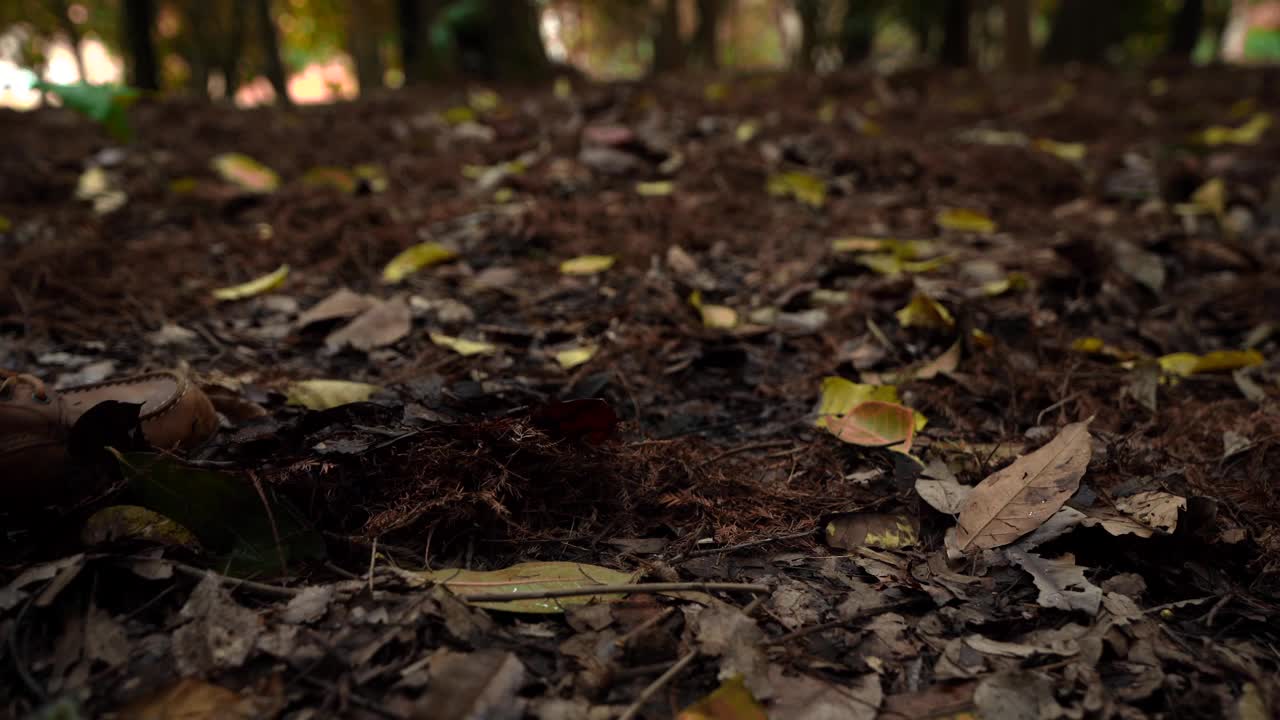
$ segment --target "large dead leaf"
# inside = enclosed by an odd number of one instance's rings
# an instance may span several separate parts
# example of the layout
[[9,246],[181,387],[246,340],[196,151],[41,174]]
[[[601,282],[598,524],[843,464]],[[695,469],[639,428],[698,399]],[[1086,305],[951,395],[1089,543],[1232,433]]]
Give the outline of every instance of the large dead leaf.
[[956,539],[959,550],[967,553],[1008,544],[1039,526],[1055,513],[1077,489],[1091,457],[1091,447],[1087,421],[1069,424],[1049,443],[989,476],[976,486],[959,514]]
[[851,680],[835,682],[806,675],[787,676],[776,666],[771,669],[771,679],[776,691],[776,696],[771,704],[769,716],[772,720],[874,720],[877,716],[883,697],[880,676],[875,673],[868,673]]
[[826,423],[828,431],[846,443],[870,447],[883,447],[904,453],[909,453],[914,438],[915,428],[915,417],[913,409],[894,403],[873,400],[860,403],[843,416],[829,416]]
[[428,668],[428,688],[413,717],[458,720],[515,720],[524,716],[524,707],[527,701],[517,696],[525,681],[525,667],[513,653],[496,650],[482,650],[470,653],[457,652],[447,649],[439,649],[431,656]]

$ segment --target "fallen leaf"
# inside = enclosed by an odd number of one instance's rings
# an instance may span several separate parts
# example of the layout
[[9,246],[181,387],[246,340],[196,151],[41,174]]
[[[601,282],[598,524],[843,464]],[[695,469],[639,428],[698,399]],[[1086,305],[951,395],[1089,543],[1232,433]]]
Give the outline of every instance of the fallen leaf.
[[1030,574],[1039,592],[1037,603],[1042,607],[1073,611],[1083,611],[1091,616],[1096,615],[1102,599],[1102,590],[1085,579],[1084,568],[1075,565],[1074,556],[1069,553],[1055,559],[1046,559],[1036,554],[1009,547],[1005,552],[1010,560]]
[[698,310],[705,327],[716,329],[731,329],[737,326],[739,322],[739,317],[736,310],[728,306],[712,304],[703,304],[701,290],[694,290],[689,297],[689,303]]
[[325,346],[334,351],[348,345],[358,350],[366,351],[394,344],[409,334],[412,328],[412,315],[408,304],[403,296],[397,296],[388,300],[376,303],[345,326],[329,334],[325,340]]
[[762,705],[755,699],[745,685],[743,679],[739,674],[724,680],[720,686],[714,691],[683,710],[676,716],[676,720],[768,720],[769,717]]
[[582,346],[570,348],[558,351],[555,354],[556,362],[560,365],[562,369],[568,370],[583,364],[587,362],[594,357],[598,350],[598,346],[592,345],[586,345]]
[[1182,377],[1203,373],[1234,370],[1265,364],[1265,357],[1257,350],[1244,350],[1242,351],[1214,351],[1201,356],[1186,352],[1172,353],[1158,358],[1159,365],[1166,373]]
[[941,461],[934,460],[915,481],[915,491],[929,505],[940,512],[951,515],[958,514],[972,491],[973,486],[961,485],[948,468],[944,477],[934,476],[936,464],[941,464]]
[[915,434],[915,415],[913,409],[894,403],[871,400],[857,404],[844,415],[828,417],[826,423],[827,430],[844,442],[861,446],[888,448],[896,452],[909,453]]
[[989,476],[976,486],[959,514],[957,529],[957,546],[963,552],[968,553],[1009,544],[1048,520],[1078,488],[1093,452],[1086,421],[1068,425],[1051,441],[1036,451],[1018,458],[1013,463]]
[[[625,572],[583,563],[554,561],[520,563],[497,570],[481,571],[450,569],[408,573],[419,583],[441,583],[457,595],[509,593],[588,589],[597,585],[620,585],[634,583],[641,573]],[[586,594],[554,598],[536,598],[502,602],[478,601],[470,604],[494,610],[517,613],[559,614],[568,606],[617,601],[625,596],[619,594],[597,595]]]
[[496,92],[487,88],[475,88],[468,91],[468,102],[469,106],[478,112],[484,113],[496,110],[501,104],[501,96]]
[[487,342],[465,339],[432,332],[429,336],[432,342],[438,346],[445,347],[463,356],[495,354],[498,350],[497,346]]
[[873,672],[835,682],[806,675],[787,676],[776,665],[770,669],[770,677],[775,690],[775,696],[770,704],[768,716],[774,720],[875,720],[884,698],[879,675]]
[[366,401],[374,394],[382,390],[380,386],[369,384],[339,380],[322,380],[295,381],[289,384],[286,390],[288,404],[300,405],[312,410],[325,410],[347,404]]
[[1032,141],[1032,145],[1038,150],[1055,156],[1067,162],[1080,163],[1086,158],[1087,146],[1083,143],[1061,142],[1046,138],[1039,138]]
[[352,194],[356,191],[357,183],[356,177],[351,173],[343,168],[323,166],[310,169],[301,178],[302,183],[310,187],[333,189],[345,194]]
[[861,403],[874,400],[889,403],[899,403],[899,398],[896,386],[888,385],[875,385],[855,383],[839,376],[829,376],[823,378],[818,410],[818,416],[814,424],[818,427],[827,427],[829,416],[842,416]]
[[354,318],[379,302],[374,298],[363,294],[355,293],[344,286],[299,315],[295,322],[295,327],[303,328],[313,324],[332,320]]
[[635,190],[637,194],[646,197],[658,197],[671,195],[674,191],[674,183],[670,181],[655,181],[653,182],[640,182],[635,185]]
[[383,282],[391,284],[400,282],[409,275],[421,269],[448,261],[457,257],[457,253],[436,242],[424,242],[406,249],[393,258],[384,268],[382,274]]
[[909,303],[894,314],[903,327],[916,327],[941,330],[952,329],[955,325],[955,319],[947,308],[934,299],[922,293],[916,293]]
[[1055,699],[1056,683],[1044,674],[1028,671],[992,674],[980,679],[973,696],[976,717],[986,720],[1029,720],[1037,718],[1056,718],[1068,715],[1067,711]]
[[457,720],[517,720],[524,717],[527,700],[518,695],[525,683],[526,670],[520,660],[512,652],[486,649],[469,652],[459,652],[442,647],[431,654],[428,667],[427,691],[417,705],[417,712],[411,717]]
[[1115,500],[1116,509],[1134,518],[1146,526],[1167,534],[1171,533],[1176,529],[1179,511],[1187,508],[1187,502],[1185,498],[1161,491],[1145,491]]
[[97,545],[127,540],[138,540],[150,544],[180,547],[195,551],[199,550],[199,542],[192,532],[172,519],[148,508],[135,505],[113,505],[97,511],[86,520],[81,531],[81,539],[87,545]]
[[1133,243],[1125,241],[1116,241],[1113,246],[1113,250],[1115,261],[1120,270],[1154,293],[1159,294],[1163,289],[1165,281],[1166,273],[1163,261],[1159,255],[1143,249]]
[[832,518],[825,526],[825,538],[829,546],[842,549],[855,549],[861,547],[869,547],[892,550],[913,546],[918,542],[918,523],[905,514],[867,513],[845,513]]
[[767,181],[767,190],[769,195],[777,197],[789,197],[815,208],[821,208],[825,203],[827,192],[827,186],[825,181],[810,173],[799,171],[793,171],[771,175]]
[[962,350],[961,341],[957,341],[936,358],[925,364],[913,372],[914,378],[924,380],[931,379],[941,374],[949,374],[955,372],[958,366]]
[[264,716],[263,711],[252,697],[243,696],[227,688],[209,683],[197,678],[190,677],[180,679],[121,708],[117,716],[122,720],[251,720]]
[[1018,291],[1026,289],[1029,284],[1029,279],[1024,273],[1018,272],[1011,272],[1003,278],[986,282],[981,285],[981,289],[984,295],[991,297],[996,297],[1011,291]]
[[87,168],[78,179],[75,194],[76,199],[91,202],[95,214],[102,215],[110,214],[127,204],[128,194],[121,190],[117,181],[101,167],[94,165]]
[[936,222],[941,229],[949,231],[982,234],[989,234],[996,231],[997,225],[991,218],[980,212],[969,209],[959,208],[949,208],[939,212],[936,218]]
[[232,184],[244,192],[254,194],[268,194],[275,191],[280,186],[280,178],[275,171],[247,155],[240,153],[226,153],[215,156],[210,162],[213,169],[223,180]]
[[616,262],[616,257],[609,255],[585,255],[563,261],[559,267],[561,273],[567,275],[581,276],[598,274],[611,268]]
[[1264,112],[1257,112],[1247,122],[1237,128],[1215,125],[1207,128],[1199,134],[1199,138],[1202,143],[1209,146],[1214,146],[1230,144],[1243,145],[1256,145],[1272,123],[1271,114]]
[[221,301],[234,301],[258,295],[278,288],[283,285],[289,274],[290,269],[286,263],[272,272],[245,283],[238,285],[213,290],[213,297]]

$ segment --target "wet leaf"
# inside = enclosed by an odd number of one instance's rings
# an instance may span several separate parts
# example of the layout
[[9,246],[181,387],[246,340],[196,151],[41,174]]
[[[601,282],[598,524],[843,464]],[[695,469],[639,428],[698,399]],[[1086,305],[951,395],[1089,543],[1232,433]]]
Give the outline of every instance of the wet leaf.
[[950,231],[983,234],[989,234],[996,231],[997,225],[991,218],[980,212],[969,209],[959,208],[951,208],[940,211],[936,219],[938,226],[944,230]]
[[586,345],[562,350],[555,352],[555,359],[562,369],[568,370],[583,364],[587,362],[594,357],[598,350],[598,346],[592,345]]
[[495,354],[498,350],[497,346],[487,342],[470,340],[446,335],[439,333],[430,333],[430,339],[436,345],[450,349],[462,356],[483,355]]
[[382,282],[392,284],[400,282],[409,275],[422,269],[448,261],[458,257],[456,252],[436,242],[424,242],[408,248],[397,255],[384,268],[382,274]]
[[955,327],[955,320],[949,310],[936,300],[923,293],[916,293],[908,304],[894,314],[903,327],[916,327],[930,329],[945,330]]
[[325,410],[347,404],[366,401],[382,389],[380,386],[363,383],[339,380],[322,380],[293,381],[286,389],[286,396],[289,404],[302,406],[312,410]]
[[861,547],[868,547],[891,550],[914,546],[918,541],[918,523],[906,514],[864,513],[850,513],[835,516],[825,526],[826,541],[829,546],[842,549],[855,549]]
[[742,676],[735,675],[724,680],[720,686],[714,691],[683,710],[676,716],[676,720],[768,720],[768,716],[764,708],[752,695],[745,685]]
[[239,577],[265,573],[273,576],[282,570],[281,563],[323,558],[324,545],[319,533],[310,527],[302,513],[267,484],[262,486],[267,505],[253,484],[243,477],[184,465],[170,456],[150,453],[128,453],[120,457],[121,468],[130,481],[129,492],[139,505],[171,519],[194,534],[203,548],[219,557],[219,571]]
[[272,272],[245,283],[238,285],[217,289],[212,292],[214,298],[221,301],[231,301],[243,299],[262,294],[276,289],[283,285],[289,275],[290,267],[286,264],[281,266]]
[[240,153],[226,153],[215,156],[210,162],[212,169],[225,181],[232,184],[242,191],[251,194],[268,194],[275,191],[280,185],[280,178],[275,171],[247,155]]
[[611,268],[616,262],[616,256],[608,255],[584,255],[560,262],[559,270],[564,275],[583,276],[599,274]]
[[771,196],[780,197],[789,197],[815,208],[821,208],[825,203],[827,192],[827,185],[825,181],[810,173],[799,171],[791,171],[770,176],[767,183],[767,191]]
[[[543,591],[588,589],[597,585],[620,585],[634,583],[639,576],[640,572],[625,572],[583,563],[554,561],[521,563],[497,570],[483,571],[448,569],[412,573],[420,581],[444,584],[449,590],[458,595],[538,592]],[[552,614],[562,613],[566,607],[619,600],[625,596],[617,594],[602,595],[578,595],[565,597],[525,599],[508,602],[472,602],[476,606],[506,612]]]
[[651,182],[641,182],[636,184],[635,189],[636,193],[642,196],[649,197],[658,197],[671,195],[674,191],[674,183],[670,181],[655,181]]
[[827,430],[844,442],[866,447],[885,447],[898,452],[909,453],[914,438],[915,428],[915,418],[913,409],[894,403],[872,400],[857,404],[843,416],[828,416],[826,423]]
[[989,476],[976,486],[959,514],[957,529],[957,546],[964,553],[1006,545],[1038,527],[1052,516],[1078,488],[1092,453],[1087,421],[1068,425],[1051,441],[1036,451],[1018,458],[1013,463]]

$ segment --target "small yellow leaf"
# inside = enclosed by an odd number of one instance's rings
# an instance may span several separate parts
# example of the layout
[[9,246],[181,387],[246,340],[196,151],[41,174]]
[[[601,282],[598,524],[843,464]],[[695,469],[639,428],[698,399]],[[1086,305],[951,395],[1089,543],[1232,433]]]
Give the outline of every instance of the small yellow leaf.
[[1124,350],[1108,344],[1100,338],[1094,337],[1084,337],[1073,341],[1070,347],[1074,351],[1087,354],[1104,356],[1123,361],[1134,360],[1141,357],[1141,353]]
[[365,401],[381,389],[378,385],[339,380],[321,380],[299,381],[290,383],[286,390],[287,402],[292,405],[300,405],[312,410],[324,410],[352,403]]
[[436,242],[425,242],[410,247],[400,253],[383,268],[382,278],[384,283],[398,283],[411,274],[421,269],[457,258],[457,253]]
[[856,262],[880,274],[892,277],[905,273],[924,273],[934,271],[947,264],[948,259],[944,257],[935,258],[925,261],[915,261],[905,260],[897,254],[885,253],[872,253],[862,255],[857,258]]
[[559,351],[555,353],[555,359],[562,369],[568,370],[588,362],[598,352],[598,347],[594,345],[587,345],[585,346],[571,348]]
[[1224,216],[1226,208],[1226,187],[1222,178],[1213,178],[1203,184],[1195,190],[1191,197],[1192,204],[1208,213],[1220,218]]
[[735,131],[735,137],[738,142],[744,144],[749,142],[759,133],[759,123],[754,120],[745,120],[738,125]]
[[845,291],[819,288],[810,294],[810,302],[819,305],[841,306],[848,303],[850,299],[849,293]]
[[1169,83],[1167,79],[1163,77],[1157,77],[1151,79],[1148,83],[1147,89],[1149,94],[1154,97],[1160,97],[1166,95],[1169,91]]
[[1193,374],[1200,360],[1199,356],[1192,353],[1181,352],[1164,355],[1157,359],[1163,372],[1182,377],[1188,377]]
[[995,232],[997,225],[991,218],[984,214],[970,209],[958,208],[953,208],[940,211],[936,219],[937,224],[944,230],[982,234],[989,234]]
[[1244,124],[1237,128],[1222,126],[1211,126],[1200,133],[1199,138],[1204,145],[1215,146],[1228,144],[1245,145],[1256,145],[1273,121],[1270,114],[1265,112],[1254,113],[1252,118]]
[[243,284],[213,290],[213,296],[220,301],[229,301],[242,299],[258,295],[279,288],[285,281],[290,271],[290,267],[286,264],[281,266],[274,271]]
[[953,316],[941,303],[922,293],[917,293],[908,304],[894,314],[903,327],[917,327],[942,330],[952,328],[956,325]]
[[515,194],[513,190],[509,188],[504,187],[496,190],[493,195],[493,201],[498,204],[504,204],[508,203],[513,199]]
[[573,93],[573,87],[571,82],[567,77],[561,76],[555,79],[553,87],[553,96],[560,100],[566,100],[572,97]]
[[469,340],[439,333],[430,333],[430,339],[434,344],[450,349],[463,356],[480,355],[486,355],[496,353],[498,349],[495,345],[486,342]]
[[722,82],[713,82],[707,84],[704,88],[704,96],[706,100],[714,102],[719,102],[724,100],[728,97],[729,91],[728,85]]
[[995,346],[995,339],[992,335],[978,328],[973,328],[970,334],[972,341],[978,346],[989,349]]
[[856,383],[837,376],[823,377],[817,421],[813,424],[818,427],[827,427],[827,416],[841,416],[847,414],[858,404],[869,401],[878,401],[890,403],[899,403],[897,388],[891,385],[873,385]]
[[765,710],[746,687],[742,675],[733,675],[727,679],[714,691],[683,710],[676,716],[676,720],[769,720]]
[[674,184],[670,181],[656,181],[652,182],[640,182],[635,185],[635,190],[639,195],[648,197],[663,196],[668,196],[672,194],[674,190]]
[[702,305],[699,309],[705,327],[716,329],[732,329],[738,325],[739,320],[737,311],[731,307],[720,305]]
[[473,89],[468,93],[468,102],[471,108],[480,113],[490,112],[498,108],[501,103],[501,98],[495,91],[483,88]]
[[471,108],[466,106],[457,106],[448,109],[442,114],[443,118],[449,125],[460,125],[466,123],[474,122],[477,116],[475,111]]
[[826,541],[828,545],[835,548],[852,550],[862,547],[868,547],[889,550],[896,550],[916,545],[918,541],[918,529],[915,522],[905,514],[869,513],[862,512],[837,515],[828,522],[825,528]]
[[8,217],[0,214],[0,233],[6,233],[12,229],[12,223]]
[[1078,163],[1085,159],[1087,148],[1085,144],[1079,143],[1061,142],[1045,138],[1033,140],[1033,145],[1039,150],[1055,156],[1065,161]]
[[832,99],[824,99],[818,109],[817,116],[820,123],[827,124],[831,124],[835,120],[838,108],[836,101]]
[[139,540],[154,544],[184,547],[195,550],[200,547],[199,541],[189,529],[168,517],[148,508],[131,505],[114,505],[99,510],[86,520],[81,532],[82,539],[86,544],[95,545],[126,540]]
[[1025,274],[1020,272],[1011,272],[1003,278],[985,283],[981,286],[984,294],[991,297],[995,297],[1014,290],[1024,290],[1028,285],[1029,280]]
[[221,178],[246,192],[256,194],[269,194],[280,186],[280,178],[275,171],[251,157],[241,153],[226,153],[215,156],[211,161],[211,165]]
[[799,171],[793,171],[773,175],[769,177],[767,184],[767,190],[770,195],[777,197],[792,197],[798,201],[816,208],[820,208],[825,204],[827,189],[825,181],[810,173]]
[[563,261],[558,268],[562,274],[580,276],[599,274],[611,268],[616,263],[616,257],[609,255],[585,255]]
[[1244,351],[1214,351],[1201,356],[1184,352],[1169,354],[1158,358],[1161,369],[1169,374],[1185,377],[1195,374],[1235,370],[1260,365],[1265,362],[1265,358],[1257,350],[1246,350]]

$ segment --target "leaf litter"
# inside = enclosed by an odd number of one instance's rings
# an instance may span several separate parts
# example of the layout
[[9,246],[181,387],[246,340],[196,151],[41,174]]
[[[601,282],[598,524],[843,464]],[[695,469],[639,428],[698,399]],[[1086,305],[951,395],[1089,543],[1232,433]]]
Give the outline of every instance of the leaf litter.
[[[1270,717],[1278,704],[1275,616],[1280,575],[1280,501],[1272,481],[1280,453],[1274,308],[1280,300],[1271,174],[1252,160],[1276,151],[1272,94],[1231,113],[1252,71],[1219,69],[1149,84],[1080,70],[1049,99],[1012,84],[1005,99],[965,79],[930,87],[927,105],[906,75],[811,89],[765,77],[717,80],[688,92],[562,82],[558,90],[445,92],[428,107],[362,101],[267,125],[225,108],[206,111],[238,148],[205,149],[187,123],[161,122],[166,106],[134,118],[136,145],[190,149],[110,158],[41,112],[0,126],[52,160],[23,171],[24,204],[4,207],[0,365],[51,378],[104,362],[108,373],[189,363],[224,413],[221,432],[184,462],[127,456],[132,466],[84,468],[106,476],[101,496],[74,498],[54,514],[6,515],[0,630],[13,639],[0,706],[20,716],[49,700],[145,717],[159,707],[255,718],[375,707],[400,718],[443,707],[498,717],[922,717],[1014,711],[1036,716]],[[99,168],[81,203],[72,203],[65,168]],[[1189,124],[1167,110],[1172,101],[1205,109]],[[766,93],[789,102],[785,117],[760,112]],[[985,135],[956,107],[986,108]],[[318,132],[358,139],[316,149]],[[551,579],[522,575],[531,567],[557,568]]]

